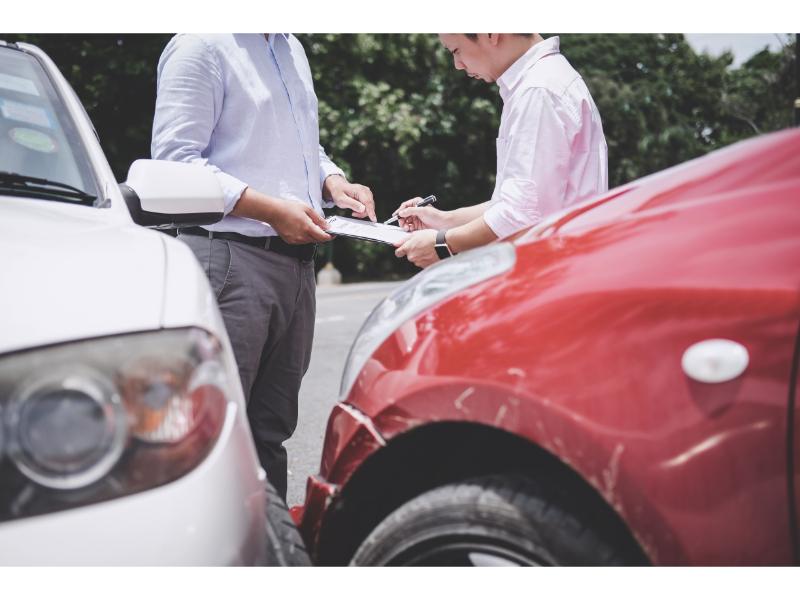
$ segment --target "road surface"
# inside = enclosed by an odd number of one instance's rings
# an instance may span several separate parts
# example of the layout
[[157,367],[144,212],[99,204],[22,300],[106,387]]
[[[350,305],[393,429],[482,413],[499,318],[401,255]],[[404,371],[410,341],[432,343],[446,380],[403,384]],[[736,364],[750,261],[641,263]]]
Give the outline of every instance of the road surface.
[[336,403],[344,364],[352,342],[372,308],[403,282],[384,282],[317,287],[317,309],[315,335],[310,366],[302,384],[300,395],[298,426],[293,437],[287,442],[289,475],[287,499],[289,507],[299,504],[304,500],[307,476],[318,472],[327,419],[331,409]]

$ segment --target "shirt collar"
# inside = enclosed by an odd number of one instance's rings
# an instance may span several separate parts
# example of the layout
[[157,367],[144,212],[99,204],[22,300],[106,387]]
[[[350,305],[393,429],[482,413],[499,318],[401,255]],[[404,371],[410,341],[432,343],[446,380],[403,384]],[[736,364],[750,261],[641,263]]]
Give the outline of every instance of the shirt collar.
[[286,33],[271,33],[269,34],[268,35],[268,42],[271,46],[274,45],[275,40],[279,36],[286,40],[288,40],[290,34]]
[[523,74],[542,58],[559,52],[559,36],[553,36],[534,45],[511,65],[497,80],[500,90],[501,96],[505,102],[507,98],[519,82]]

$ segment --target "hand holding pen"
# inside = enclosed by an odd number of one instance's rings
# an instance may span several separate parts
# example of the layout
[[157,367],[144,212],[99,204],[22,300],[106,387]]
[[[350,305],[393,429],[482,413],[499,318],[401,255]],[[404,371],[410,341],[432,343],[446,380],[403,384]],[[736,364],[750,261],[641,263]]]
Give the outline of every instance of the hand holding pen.
[[390,224],[398,220],[400,226],[407,231],[414,231],[420,229],[435,228],[435,222],[440,220],[439,216],[445,213],[430,206],[438,201],[435,195],[431,195],[424,198],[414,198],[403,202],[390,219],[385,222],[385,224]]

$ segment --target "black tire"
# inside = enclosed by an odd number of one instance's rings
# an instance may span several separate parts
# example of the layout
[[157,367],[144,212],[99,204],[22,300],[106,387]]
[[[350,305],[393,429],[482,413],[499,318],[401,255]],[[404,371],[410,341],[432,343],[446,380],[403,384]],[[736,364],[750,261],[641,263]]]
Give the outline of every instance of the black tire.
[[619,565],[637,561],[628,559],[579,517],[552,499],[543,488],[524,476],[512,474],[478,478],[433,489],[407,502],[384,519],[363,542],[354,555],[351,565],[436,565],[441,566],[494,565]]
[[266,504],[266,527],[267,551],[266,566],[311,566],[311,562],[300,535],[290,515],[286,504],[270,483],[266,482],[267,499]]

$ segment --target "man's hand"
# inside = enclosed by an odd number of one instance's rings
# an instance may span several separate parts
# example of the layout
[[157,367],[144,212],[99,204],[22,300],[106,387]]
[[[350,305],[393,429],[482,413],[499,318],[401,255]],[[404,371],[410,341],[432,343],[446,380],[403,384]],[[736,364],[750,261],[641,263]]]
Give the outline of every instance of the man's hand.
[[398,257],[406,256],[408,260],[417,266],[423,268],[428,266],[440,260],[435,249],[436,231],[431,229],[417,231],[398,247],[394,254]]
[[310,206],[300,203],[266,195],[246,186],[230,214],[236,216],[243,217],[265,222],[272,226],[281,238],[289,244],[299,244],[330,241],[333,237],[324,231],[328,226],[324,218],[317,214]]
[[280,207],[276,210],[270,220],[270,224],[284,241],[290,244],[301,244],[317,242],[326,242],[332,240],[332,236],[324,231],[328,226],[325,220],[309,206],[298,202],[288,201],[282,201]]
[[449,216],[447,212],[439,210],[431,206],[417,207],[416,204],[422,201],[422,198],[418,197],[403,202],[395,213],[399,216],[399,226],[407,231],[417,231],[425,229],[446,229],[450,227]]
[[334,202],[337,207],[352,210],[352,216],[356,218],[363,218],[368,217],[372,222],[376,222],[376,218],[373,195],[368,187],[358,184],[349,182],[343,177],[339,175],[331,175],[325,179],[323,190],[323,197]]

